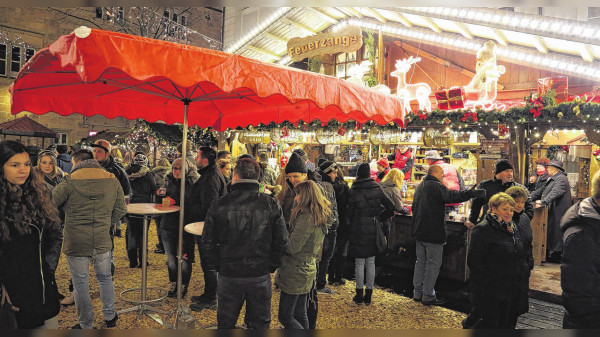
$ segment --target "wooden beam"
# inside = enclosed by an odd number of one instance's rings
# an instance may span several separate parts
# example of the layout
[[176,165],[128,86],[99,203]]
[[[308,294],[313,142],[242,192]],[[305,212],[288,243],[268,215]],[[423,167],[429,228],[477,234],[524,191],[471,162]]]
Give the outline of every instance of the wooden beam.
[[532,36],[531,35],[532,41],[536,49],[540,52],[546,54],[548,54],[548,48],[543,40],[538,36]]
[[310,10],[316,13],[317,13],[327,21],[333,24],[339,23],[338,22],[338,20],[332,17],[328,14],[326,13],[322,10],[318,8],[314,7],[308,7]]
[[353,7],[347,7],[345,8],[356,16],[360,18],[364,18],[364,15],[358,10]]
[[[436,88],[439,87],[439,84],[430,76],[422,69],[418,63],[414,63],[415,67],[416,68],[420,70],[426,77],[428,77],[431,82],[435,84]],[[404,49],[401,48],[401,50],[408,58],[409,56]]]
[[371,8],[368,7],[364,7],[363,10],[367,12],[372,16],[381,22],[386,23],[389,21],[385,18],[375,10]]
[[255,51],[270,57],[274,59],[278,60],[282,57],[277,55],[276,55],[264,50],[260,48],[255,47],[251,45],[246,45],[248,46],[244,47],[250,50]]
[[383,84],[384,80],[384,65],[385,61],[384,56],[384,52],[383,35],[381,29],[378,32],[378,53],[377,70],[377,74],[378,84]]
[[402,14],[395,12],[390,12],[390,13],[396,20],[396,21],[401,23],[407,27],[409,28],[413,28],[414,26],[414,24],[403,16]]
[[266,32],[262,33],[264,37],[270,38],[270,39],[282,42],[287,44],[288,41],[289,40],[282,37]]
[[430,29],[438,33],[441,33],[442,31],[440,27],[435,24],[432,20],[427,17],[421,17],[422,19]]
[[291,24],[311,34],[312,35],[316,35],[316,32],[313,30],[297,22],[287,18],[282,18],[282,20]]
[[508,46],[508,44],[504,35],[499,29],[492,29],[493,35],[494,33],[494,38],[500,45],[504,46]]
[[473,35],[468,29],[465,25],[459,22],[454,22],[455,25],[458,29],[460,34],[464,36],[466,38],[470,40],[474,39],[473,38]]
[[345,7],[336,7],[337,10],[343,13],[348,16],[352,17],[356,16],[355,14],[350,11]]
[[585,61],[589,62],[593,62],[594,60],[594,56],[589,45],[587,44],[583,44],[579,50],[582,57]]

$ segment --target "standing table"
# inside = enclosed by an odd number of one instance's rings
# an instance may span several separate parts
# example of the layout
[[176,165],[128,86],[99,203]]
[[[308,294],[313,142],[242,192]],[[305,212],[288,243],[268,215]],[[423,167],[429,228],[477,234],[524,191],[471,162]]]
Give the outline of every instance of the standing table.
[[194,235],[201,236],[203,231],[204,223],[205,222],[194,222],[196,223],[191,223],[185,226],[184,229],[187,232]]
[[[119,311],[118,314],[134,311],[138,311],[138,319],[143,313],[152,318],[162,325],[165,325],[165,322],[160,316],[150,313],[167,314],[169,313],[153,307],[149,303],[155,303],[166,298],[167,294],[166,290],[159,288],[151,288],[164,292],[164,295],[154,299],[147,299],[146,292],[147,288],[147,254],[148,232],[149,221],[153,216],[180,211],[180,206],[170,206],[164,207],[160,204],[148,203],[136,203],[127,205],[127,213],[143,217],[143,234],[142,257],[142,273],[141,288],[136,288],[128,289],[120,293],[119,297],[125,301],[136,304],[135,306],[125,309]],[[141,291],[140,300],[133,300],[124,298],[124,294],[137,290]]]

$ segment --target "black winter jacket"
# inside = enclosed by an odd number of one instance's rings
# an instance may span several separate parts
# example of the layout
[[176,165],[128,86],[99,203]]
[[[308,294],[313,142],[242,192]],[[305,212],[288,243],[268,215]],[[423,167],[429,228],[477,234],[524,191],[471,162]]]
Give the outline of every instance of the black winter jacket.
[[412,212],[413,236],[416,240],[429,243],[441,244],[445,243],[446,237],[445,204],[465,202],[474,196],[474,190],[458,191],[449,189],[436,178],[430,175],[426,175],[423,180],[417,187],[415,191],[412,206]]
[[[169,172],[165,177],[165,183],[166,193],[165,197],[169,197],[175,200],[175,205],[180,206],[181,180],[179,179],[175,179],[172,172]],[[172,231],[179,231],[179,211],[162,215],[160,226],[161,230]],[[192,187],[199,178],[198,173],[192,169],[186,177],[185,188],[185,200],[189,199],[192,192]],[[158,201],[163,201],[160,197]]]
[[564,233],[564,247],[562,256],[561,273],[562,300],[566,311],[564,322],[564,328],[595,329],[600,328],[600,207],[589,197],[571,206],[562,219],[561,224],[561,229]]
[[205,221],[205,218],[209,207],[212,202],[227,193],[226,186],[226,180],[215,164],[209,165],[199,170],[200,177],[193,185],[190,197],[186,201],[184,213],[185,212],[186,223]]
[[523,211],[519,213],[515,212],[513,216],[513,221],[516,225],[520,235],[524,253],[524,258],[521,262],[520,271],[521,275],[520,284],[520,293],[519,297],[520,301],[519,306],[519,315],[528,312],[529,306],[528,296],[530,275],[534,266],[533,251],[533,245],[532,247],[533,240],[532,231],[529,218]]
[[562,251],[563,240],[562,239],[562,233],[560,230],[560,223],[561,219],[566,212],[572,205],[571,198],[571,191],[568,179],[566,173],[560,171],[548,179],[544,187],[536,190],[531,196],[532,201],[541,200],[542,204],[549,207],[548,212],[548,218],[547,249],[551,251]]
[[521,268],[526,258],[519,230],[515,230],[513,234],[502,228],[500,224],[488,213],[483,221],[476,225],[472,232],[467,263],[470,270],[470,289],[473,296],[477,299],[476,304],[483,306],[499,299],[516,299],[520,293]]
[[370,178],[359,179],[354,182],[349,192],[347,213],[350,222],[349,249],[349,255],[358,258],[364,258],[378,255],[378,250],[376,244],[376,225],[375,220],[382,222],[393,216],[395,207],[394,204],[375,181]]
[[[488,203],[492,196],[500,192],[505,192],[509,188],[513,186],[517,186],[525,188],[524,186],[513,181],[503,184],[501,179],[497,179],[492,179],[480,182],[478,189],[484,189],[486,193],[485,197],[478,197],[473,199],[469,219],[473,224],[476,224],[484,218],[487,213]],[[525,213],[531,220],[533,217],[533,205],[530,198],[526,200],[525,207]],[[483,212],[480,218],[480,212],[483,207]]]
[[345,182],[343,178],[336,178],[333,184],[334,189],[336,198],[336,202],[338,211],[338,223],[339,223],[337,231],[339,236],[346,237],[349,233],[349,223],[347,205],[348,204],[349,192],[350,189],[347,182]]
[[54,274],[58,264],[62,241],[62,231],[59,223],[54,223],[43,226],[31,226],[31,233],[17,237],[8,242],[0,243],[0,283],[4,284],[14,306],[18,307],[20,311],[16,313],[17,325],[19,329],[26,329],[35,328],[43,325],[45,320],[54,317],[59,313],[60,307],[57,287]]
[[217,270],[222,276],[237,278],[256,277],[268,274],[275,271],[281,264],[286,248],[288,233],[281,207],[275,199],[260,192],[258,180],[240,180],[232,185],[232,192],[214,201],[207,214],[201,242],[202,256],[209,268]]
[[109,172],[114,174],[117,179],[120,183],[125,197],[131,196],[131,188],[129,180],[127,174],[123,168],[116,162],[112,156],[110,156],[104,161],[98,163]]
[[126,170],[130,183],[132,194],[130,202],[133,203],[152,203],[157,187],[153,172],[147,167],[133,164]]

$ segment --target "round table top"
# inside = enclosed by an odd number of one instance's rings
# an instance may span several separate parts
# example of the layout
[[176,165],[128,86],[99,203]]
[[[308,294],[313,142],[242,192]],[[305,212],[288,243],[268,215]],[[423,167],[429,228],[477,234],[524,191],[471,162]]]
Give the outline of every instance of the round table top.
[[170,206],[164,207],[160,204],[148,203],[133,203],[127,205],[127,213],[131,214],[146,215],[164,214],[169,213],[176,212],[180,210],[180,206]]
[[184,229],[187,232],[191,234],[198,235],[202,235],[204,224],[204,222],[194,222],[196,223],[191,223],[185,226]]

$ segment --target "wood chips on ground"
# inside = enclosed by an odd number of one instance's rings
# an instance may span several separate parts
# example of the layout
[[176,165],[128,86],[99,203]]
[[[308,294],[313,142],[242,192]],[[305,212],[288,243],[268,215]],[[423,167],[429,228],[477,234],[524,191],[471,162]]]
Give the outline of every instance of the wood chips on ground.
[[[411,329],[415,328],[436,329],[461,329],[461,320],[467,317],[463,313],[436,306],[426,306],[407,298],[380,288],[374,290],[372,304],[368,306],[355,304],[352,300],[355,285],[354,281],[347,281],[345,285],[332,287],[337,293],[332,295],[319,294],[319,314],[317,322],[317,329],[354,329],[358,328],[379,329]],[[122,225],[123,238],[115,237],[115,261],[116,271],[114,276],[115,296],[115,304],[118,311],[133,306],[119,298],[119,294],[126,289],[141,287],[141,268],[129,268],[125,245],[125,224]],[[153,253],[157,242],[156,228],[153,221],[149,229],[148,258],[148,287],[156,287],[168,290],[170,283],[168,279],[165,255]],[[165,329],[159,323],[144,314],[138,318],[137,312],[119,314],[118,329]],[[105,328],[98,285],[92,268],[90,268],[90,290],[96,328]],[[188,293],[182,302],[186,307],[190,304],[190,296],[202,294],[204,284],[199,261],[197,256]],[[56,274],[59,292],[67,296],[70,276],[66,260],[63,253]],[[217,323],[216,310],[205,309],[199,312],[192,312],[197,321],[196,328],[215,327]],[[68,328],[78,323],[76,308],[72,306],[63,306],[59,315],[59,328],[63,329]],[[277,319],[280,292],[274,288],[271,307],[272,317],[271,328],[280,328],[281,325]],[[155,306],[167,312],[175,311],[177,300],[168,298]],[[237,324],[242,325],[245,308],[243,308]],[[136,293],[129,294],[128,298],[135,297]],[[175,323],[172,316],[168,323]],[[149,296],[154,294],[149,290]]]

